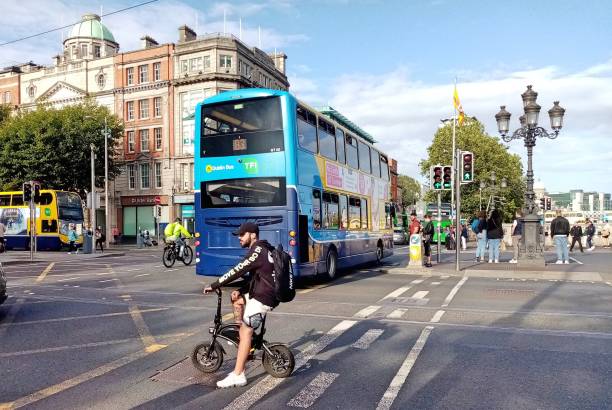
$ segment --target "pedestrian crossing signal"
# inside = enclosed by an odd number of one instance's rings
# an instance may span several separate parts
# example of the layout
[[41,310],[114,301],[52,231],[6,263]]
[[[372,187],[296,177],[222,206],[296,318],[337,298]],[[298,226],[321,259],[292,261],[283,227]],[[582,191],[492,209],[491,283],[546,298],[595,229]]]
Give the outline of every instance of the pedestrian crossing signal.
[[469,152],[462,152],[461,156],[462,160],[462,168],[461,183],[468,183],[473,182],[474,175],[473,164],[474,160],[473,153]]
[[442,189],[446,190],[450,190],[452,186],[452,167],[450,166],[444,166],[443,171],[443,185]]
[[32,200],[32,184],[29,182],[25,182],[22,187],[23,195],[23,201],[24,203],[29,202]]
[[441,190],[442,188],[442,179],[443,167],[439,165],[435,166],[430,167],[430,181],[431,189],[436,190]]

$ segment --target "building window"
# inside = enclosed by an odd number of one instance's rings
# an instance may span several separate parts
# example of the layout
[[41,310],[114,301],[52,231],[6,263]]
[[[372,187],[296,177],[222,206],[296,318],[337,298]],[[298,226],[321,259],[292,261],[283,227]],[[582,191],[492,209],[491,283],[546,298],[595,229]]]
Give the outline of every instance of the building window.
[[162,163],[160,162],[156,162],[155,165],[155,187],[157,188],[161,188],[162,186]]
[[136,171],[135,166],[134,164],[129,164],[128,167],[128,188],[131,190],[135,189],[135,182],[136,174],[135,176]]
[[154,63],[153,66],[154,81],[160,81],[161,79],[161,63],[157,62],[159,63]]
[[87,57],[88,53],[88,48],[87,44],[82,44],[81,47],[81,56],[83,57]]
[[30,85],[27,89],[28,96],[31,98],[34,98],[36,89],[36,87],[32,85]]
[[129,121],[135,120],[134,119],[134,101],[128,101],[127,103],[126,101],[127,119]]
[[77,45],[73,45],[72,48],[72,54],[74,58],[77,58],[78,56],[78,49]]
[[148,119],[149,117],[149,101],[148,99],[144,99],[139,101],[139,118],[142,119]]
[[103,89],[105,85],[105,75],[101,73],[96,78],[97,84],[100,89]]
[[220,55],[220,67],[223,68],[231,68],[232,64],[232,56],[228,55]]
[[157,117],[161,117],[161,104],[162,100],[161,97],[155,97],[154,100],[154,116]]
[[94,57],[99,58],[101,57],[101,46],[97,45],[94,45]]
[[160,150],[162,150],[162,128],[154,128],[154,129],[155,149],[159,151]]
[[127,83],[127,85],[133,85],[134,83],[134,68],[132,67],[130,67],[126,69]]
[[10,91],[6,91],[4,94],[4,103],[7,104],[11,103],[11,93]]
[[180,61],[180,69],[181,73],[187,73],[189,68],[188,61],[187,59]]
[[128,140],[128,151],[129,153],[133,153],[135,150],[135,131],[129,131],[127,132]]
[[141,185],[141,189],[149,189],[150,187],[149,169],[149,165],[150,164],[146,163],[144,164],[140,164],[140,171]]
[[203,68],[203,61],[202,57],[199,57],[195,58],[191,58],[189,61],[189,70],[193,72],[197,71],[201,71]]
[[203,67],[206,69],[210,69],[211,65],[210,58],[210,56],[204,56],[203,59]]
[[140,133],[140,151],[143,152],[148,152],[149,150],[149,130],[147,129],[143,129],[139,131]]
[[146,65],[142,65],[138,67],[139,77],[139,83],[144,83],[148,82],[148,66]]

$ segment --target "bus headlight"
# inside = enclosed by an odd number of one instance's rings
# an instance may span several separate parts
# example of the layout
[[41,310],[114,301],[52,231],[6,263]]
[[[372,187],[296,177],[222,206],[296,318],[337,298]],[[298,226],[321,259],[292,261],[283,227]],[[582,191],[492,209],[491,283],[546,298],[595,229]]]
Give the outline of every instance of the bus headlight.
[[292,231],[289,232],[289,236],[291,237],[295,237],[296,236],[296,232],[292,230]]
[[196,232],[194,236],[197,238],[201,237],[200,236],[200,233],[198,232]]
[[200,258],[196,258],[196,263],[199,263],[200,262]]

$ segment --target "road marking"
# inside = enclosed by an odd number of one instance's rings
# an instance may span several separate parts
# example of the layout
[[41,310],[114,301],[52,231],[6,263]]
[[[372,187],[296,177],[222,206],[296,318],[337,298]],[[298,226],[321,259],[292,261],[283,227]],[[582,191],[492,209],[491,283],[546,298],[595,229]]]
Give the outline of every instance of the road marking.
[[433,286],[436,286],[441,284],[441,282],[431,282],[432,287]]
[[383,300],[386,299],[398,297],[402,294],[404,293],[412,287],[410,286],[403,286],[405,287],[401,287],[395,290],[384,297]]
[[114,278],[113,279],[103,280],[98,281],[99,283],[103,283],[115,281],[118,281],[118,279]]
[[364,350],[368,348],[379,336],[381,336],[384,331],[383,329],[370,329],[365,333],[355,342],[351,346],[351,347],[360,349]]
[[[8,403],[0,403],[0,409],[15,409],[27,406],[90,380],[103,375],[132,362],[140,359],[150,354],[152,352],[139,351],[120,358],[114,361],[79,375],[73,378],[40,390],[29,395]],[[196,333],[187,333],[185,337],[188,337]]]
[[381,308],[381,306],[373,305],[365,308],[361,310],[354,315],[354,317],[361,318],[366,318],[374,313]]
[[432,326],[427,326],[422,332],[395,376],[377,406],[377,410],[390,409],[394,401],[402,387],[425,344],[434,327]]
[[429,292],[430,291],[417,291],[412,297],[412,298],[419,299],[423,299]]
[[338,373],[333,373],[321,372],[303,389],[292,399],[286,405],[290,407],[307,408],[313,405],[314,403],[334,381],[339,375]]
[[149,276],[152,274],[148,273],[143,274],[135,275],[135,277],[138,277]]
[[568,258],[581,265],[583,264],[583,263],[576,259],[572,257]]
[[408,311],[409,310],[404,308],[401,308],[397,309],[388,314],[386,317],[390,319],[400,319],[406,311]]
[[[340,336],[347,330],[353,326],[358,321],[348,320],[344,320],[331,329],[303,351],[296,356],[294,372],[301,368],[311,359],[319,353]],[[259,382],[252,387],[229,404],[225,409],[230,410],[248,409],[257,401],[266,395],[270,391],[281,383],[285,379],[266,376]]]
[[323,288],[327,286],[327,284],[320,284],[308,288],[297,291],[298,294],[304,294]]
[[61,279],[57,280],[57,282],[62,282],[74,280],[80,279],[80,277],[73,277],[69,278]]
[[54,266],[55,264],[55,262],[53,262],[49,264],[36,280],[36,282],[40,282],[44,279]]
[[467,281],[468,277],[466,276],[461,279],[455,286],[451,291],[444,301],[444,302],[441,307],[447,307],[450,303],[458,291],[461,286]]
[[443,310],[438,310],[434,315],[430,321],[432,323],[438,323],[444,314],[446,312]]
[[416,279],[412,281],[411,280],[411,284],[419,284],[423,282],[425,280],[423,279]]
[[447,279],[451,276],[447,275],[441,275],[440,278],[443,279]]
[[[37,324],[58,322],[75,320],[104,318],[107,317],[122,316],[130,314],[129,312],[117,312],[115,313],[110,313],[95,315],[91,315],[77,316],[58,318],[27,321],[22,321],[11,324],[14,326],[19,326]],[[167,310],[170,308],[150,308],[152,309],[141,310],[141,314],[142,313],[154,312]],[[10,325],[7,323],[0,324],[0,329],[4,327],[8,327]],[[45,302],[29,302],[29,304],[34,303],[47,303]]]
[[98,273],[96,274],[100,276],[107,275],[111,275],[114,273],[110,272],[104,272],[100,273]]

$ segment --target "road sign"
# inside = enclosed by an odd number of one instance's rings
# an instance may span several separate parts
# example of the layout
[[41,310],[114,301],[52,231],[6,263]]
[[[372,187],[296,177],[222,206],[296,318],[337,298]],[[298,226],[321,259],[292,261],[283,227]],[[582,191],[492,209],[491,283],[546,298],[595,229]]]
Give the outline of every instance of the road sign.
[[160,205],[161,203],[161,198],[160,196],[156,196],[154,200],[154,201],[156,205]]

